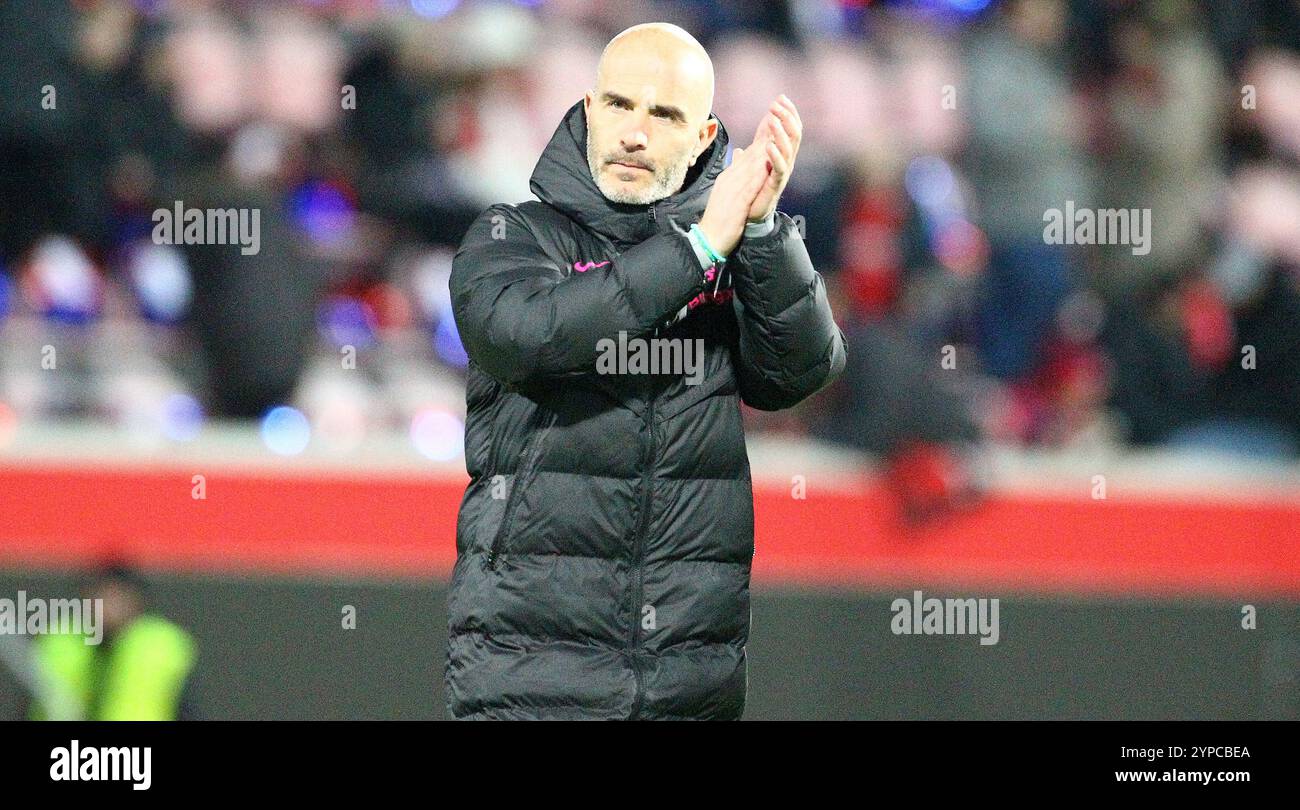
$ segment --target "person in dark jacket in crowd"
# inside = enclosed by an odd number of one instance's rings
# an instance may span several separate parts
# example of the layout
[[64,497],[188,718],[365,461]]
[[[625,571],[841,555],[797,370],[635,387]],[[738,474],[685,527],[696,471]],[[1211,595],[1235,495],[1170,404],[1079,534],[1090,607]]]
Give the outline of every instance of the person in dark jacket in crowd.
[[775,99],[750,144],[726,162],[728,135],[712,115],[713,73],[707,53],[687,31],[665,23],[631,27],[611,40],[600,60],[596,87],[570,108],[535,166],[530,186],[538,201],[491,206],[474,222],[455,256],[451,284],[455,318],[470,360],[467,384],[466,462],[471,479],[459,510],[456,561],[449,596],[449,645],[445,680],[449,712],[462,719],[739,719],[745,704],[754,505],[739,402],[767,411],[790,407],[827,385],[846,365],[844,340],[793,220],[775,208],[797,155],[803,125],[787,97]]

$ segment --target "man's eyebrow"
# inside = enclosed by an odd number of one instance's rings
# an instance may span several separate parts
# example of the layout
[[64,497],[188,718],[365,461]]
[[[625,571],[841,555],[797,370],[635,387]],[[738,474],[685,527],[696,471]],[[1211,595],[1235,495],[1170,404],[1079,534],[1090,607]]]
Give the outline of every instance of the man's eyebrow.
[[[655,104],[650,107],[651,114],[662,113],[667,115],[674,120],[680,122],[685,122],[686,118],[685,113],[678,107],[670,105]],[[602,99],[608,102],[621,103],[633,108],[636,104],[632,100],[612,91],[605,91],[602,95]]]
[[683,111],[679,107],[668,105],[652,105],[650,109],[651,113],[664,113],[674,120],[680,122],[685,122],[686,117]]

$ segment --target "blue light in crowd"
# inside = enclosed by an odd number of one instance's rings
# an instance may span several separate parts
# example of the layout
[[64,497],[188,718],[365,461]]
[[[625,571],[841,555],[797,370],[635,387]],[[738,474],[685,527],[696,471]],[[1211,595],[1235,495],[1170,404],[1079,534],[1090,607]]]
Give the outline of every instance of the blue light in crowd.
[[53,321],[71,324],[87,324],[99,314],[100,298],[100,280],[96,270],[80,246],[67,237],[47,237],[35,249],[31,262],[32,283],[38,308],[45,317]]
[[426,457],[435,461],[450,461],[458,458],[462,455],[464,446],[464,426],[460,419],[448,412],[430,408],[418,412],[412,420],[410,432],[412,441],[419,452]]
[[370,347],[376,343],[377,319],[372,309],[367,303],[351,297],[337,296],[325,300],[318,310],[318,327],[328,340],[338,347],[350,345],[359,348]]
[[969,14],[975,14],[981,12],[991,4],[991,0],[946,0],[947,4],[955,10],[962,13]]
[[992,4],[992,0],[909,0],[902,5],[910,5],[916,10],[931,14],[965,17],[973,16],[983,11]]
[[293,192],[290,201],[290,209],[294,220],[307,234],[311,239],[321,242],[336,241],[348,235],[355,220],[355,208],[347,195],[333,183],[313,180],[304,183]]
[[904,185],[912,199],[919,205],[928,209],[936,209],[944,205],[949,199],[955,187],[955,180],[951,167],[942,158],[935,156],[918,156],[909,163],[905,173]]
[[310,427],[306,416],[299,411],[289,406],[278,406],[273,408],[263,417],[261,428],[262,439],[270,450],[280,455],[297,455],[305,449],[310,439]]
[[441,18],[452,12],[459,4],[459,0],[411,0],[410,4],[413,11],[418,15],[431,18]]
[[204,417],[202,406],[193,396],[178,393],[167,397],[163,404],[163,432],[171,441],[188,442],[195,438],[201,430]]
[[0,264],[0,322],[10,313],[13,298],[12,285],[4,266]]
[[435,351],[441,360],[449,365],[459,368],[465,368],[468,362],[468,358],[455,325],[454,318],[449,311],[440,318],[434,330],[433,343]]
[[192,296],[192,283],[189,269],[183,254],[173,246],[142,243],[135,247],[130,266],[130,276],[144,315],[151,320],[166,323],[175,323],[182,320],[189,307]]

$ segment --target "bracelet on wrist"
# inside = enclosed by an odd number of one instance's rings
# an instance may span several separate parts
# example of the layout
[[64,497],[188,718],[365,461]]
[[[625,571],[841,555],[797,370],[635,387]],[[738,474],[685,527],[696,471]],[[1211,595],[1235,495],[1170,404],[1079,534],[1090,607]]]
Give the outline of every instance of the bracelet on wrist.
[[695,223],[690,226],[689,232],[713,263],[720,265],[726,263],[726,257],[718,253],[709,243],[698,223]]

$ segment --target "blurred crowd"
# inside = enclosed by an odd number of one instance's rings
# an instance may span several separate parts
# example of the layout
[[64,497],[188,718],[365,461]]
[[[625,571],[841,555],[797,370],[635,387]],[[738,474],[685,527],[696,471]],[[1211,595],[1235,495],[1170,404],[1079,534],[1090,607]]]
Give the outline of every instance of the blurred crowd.
[[[345,448],[376,429],[408,429],[422,452],[439,459],[456,456],[464,362],[446,292],[451,256],[469,222],[491,202],[529,200],[528,175],[564,111],[589,88],[603,44],[625,26],[656,19],[687,28],[710,50],[718,79],[714,111],[741,147],[772,97],[785,92],[800,108],[806,136],[781,208],[796,218],[849,339],[850,368],[835,386],[791,412],[747,415],[756,429],[818,436],[888,457],[923,479],[944,466],[918,447],[958,454],[987,440],[1054,447],[1094,443],[1190,446],[1294,460],[1300,448],[1300,6],[1290,0],[956,0],[759,2],[674,0],[298,0],[17,0],[0,4],[0,340],[0,425],[71,414],[115,421],[164,440],[185,440],[209,417],[266,418],[304,431]],[[180,202],[191,208],[259,208],[261,252],[244,256],[237,245],[155,245],[151,213]],[[1067,206],[1151,210],[1151,251],[1140,256],[1126,245],[1048,245],[1043,213]]]

